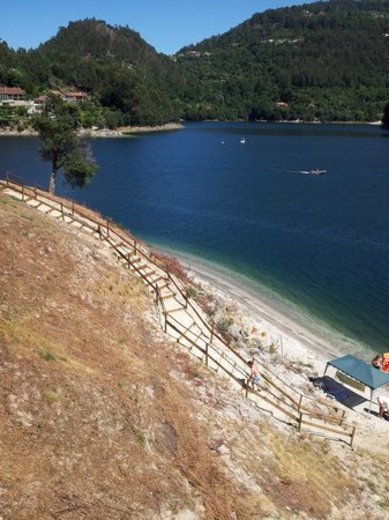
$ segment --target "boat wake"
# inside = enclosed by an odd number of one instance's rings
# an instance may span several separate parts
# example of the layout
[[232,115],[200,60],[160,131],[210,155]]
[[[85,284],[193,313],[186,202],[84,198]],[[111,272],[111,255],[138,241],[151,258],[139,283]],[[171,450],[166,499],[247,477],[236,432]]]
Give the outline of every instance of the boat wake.
[[277,169],[267,169],[270,171],[284,172],[304,175],[308,175],[319,176],[324,175],[328,172],[327,171],[326,169],[321,169],[301,170],[297,170]]

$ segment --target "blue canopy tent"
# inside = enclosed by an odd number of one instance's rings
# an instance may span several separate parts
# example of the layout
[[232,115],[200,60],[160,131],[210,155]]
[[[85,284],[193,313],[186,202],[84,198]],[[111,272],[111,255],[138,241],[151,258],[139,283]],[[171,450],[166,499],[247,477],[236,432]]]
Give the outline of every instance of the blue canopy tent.
[[376,389],[389,383],[389,373],[385,373],[369,364],[351,355],[347,355],[327,362],[324,374],[325,375],[329,366],[332,366],[344,374],[351,377],[351,381],[344,378],[341,380],[345,383],[355,387],[353,381],[360,383],[370,388],[370,398],[369,413],[370,411],[373,398],[373,394]]

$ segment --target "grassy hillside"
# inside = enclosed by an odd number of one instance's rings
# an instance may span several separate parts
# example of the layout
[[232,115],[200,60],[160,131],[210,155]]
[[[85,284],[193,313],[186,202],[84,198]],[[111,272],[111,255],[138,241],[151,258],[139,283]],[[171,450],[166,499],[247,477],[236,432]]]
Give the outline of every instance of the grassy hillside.
[[0,194],[0,425],[0,509],[3,520],[94,519],[258,519],[327,518],[384,519],[389,507],[386,454],[374,455],[367,451],[352,452],[348,447],[310,439],[255,411],[229,387],[228,382],[212,374],[169,341],[159,329],[152,301],[139,280],[120,266],[103,244],[37,212],[21,203]]

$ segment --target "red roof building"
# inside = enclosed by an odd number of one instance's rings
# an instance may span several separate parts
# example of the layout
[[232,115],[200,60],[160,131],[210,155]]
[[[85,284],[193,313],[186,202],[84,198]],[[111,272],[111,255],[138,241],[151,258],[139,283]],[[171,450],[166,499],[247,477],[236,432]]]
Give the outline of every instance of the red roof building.
[[80,91],[76,92],[74,92],[68,91],[68,92],[61,93],[64,100],[71,101],[82,102],[86,100],[89,96],[85,93]]
[[17,87],[0,87],[0,102],[3,101],[15,101],[22,100],[24,97],[24,92],[21,88]]

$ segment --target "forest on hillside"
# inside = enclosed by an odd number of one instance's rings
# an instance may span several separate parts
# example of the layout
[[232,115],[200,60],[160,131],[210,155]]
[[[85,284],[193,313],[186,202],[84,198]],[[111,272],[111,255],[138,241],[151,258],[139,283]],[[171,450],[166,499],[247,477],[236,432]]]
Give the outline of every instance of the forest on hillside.
[[178,55],[179,62],[184,71],[183,77],[188,81],[184,96],[187,115],[201,118],[230,118],[280,120],[313,120],[372,121],[380,118],[389,93],[389,2],[385,0],[336,0],[295,7],[271,10],[255,15],[249,20],[221,36],[211,38],[194,47],[183,48]]
[[331,0],[294,7],[269,10],[258,14],[222,35],[209,38],[198,44],[182,48],[174,57],[160,54],[129,27],[111,26],[100,20],[90,19],[73,22],[59,30],[56,36],[36,49],[10,49],[5,42],[0,42],[0,85],[20,86],[31,98],[52,89],[74,88],[89,94],[88,104],[84,106],[85,124],[113,127],[120,125],[155,125],[180,119],[193,120],[215,119],[235,120],[375,121],[382,118],[385,105],[389,99],[389,0]]

